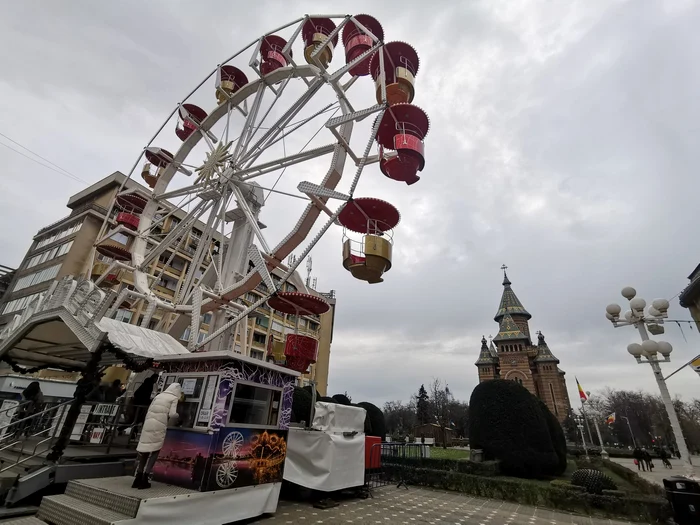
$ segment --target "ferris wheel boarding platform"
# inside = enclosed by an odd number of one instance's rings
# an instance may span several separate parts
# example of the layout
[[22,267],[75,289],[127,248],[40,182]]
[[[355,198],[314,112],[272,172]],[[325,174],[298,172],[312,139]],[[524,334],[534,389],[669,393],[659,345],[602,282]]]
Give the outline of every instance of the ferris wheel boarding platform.
[[[275,512],[281,484],[277,483],[220,491],[202,492],[156,482],[149,489],[139,490],[131,488],[133,476],[116,477],[69,481],[65,494],[44,497],[36,517],[18,519],[2,522],[11,525],[33,525],[50,523],[57,525],[172,525],[174,515],[178,523],[195,523],[203,525],[219,525],[246,518],[252,514],[257,515]],[[221,522],[223,515],[226,521]]]

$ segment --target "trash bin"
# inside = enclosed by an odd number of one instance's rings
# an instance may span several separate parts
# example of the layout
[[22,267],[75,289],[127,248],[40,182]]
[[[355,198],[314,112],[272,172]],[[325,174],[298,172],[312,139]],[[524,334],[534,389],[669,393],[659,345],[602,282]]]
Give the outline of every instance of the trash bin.
[[471,449],[470,452],[470,457],[469,459],[473,462],[483,462],[484,458],[483,449]]
[[700,483],[694,480],[681,476],[675,476],[663,480],[667,498],[673,508],[675,521],[679,525],[695,525],[700,523]]

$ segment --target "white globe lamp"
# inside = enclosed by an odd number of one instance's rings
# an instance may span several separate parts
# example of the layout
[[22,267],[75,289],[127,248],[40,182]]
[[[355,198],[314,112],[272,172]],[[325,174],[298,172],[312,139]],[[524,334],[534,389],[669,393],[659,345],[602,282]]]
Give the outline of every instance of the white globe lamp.
[[636,315],[642,316],[646,305],[646,301],[643,299],[638,297],[630,300],[630,306]]
[[665,314],[668,310],[670,306],[669,301],[665,299],[656,299],[652,302],[652,306],[662,314]]
[[622,296],[626,298],[628,300],[632,300],[636,295],[636,290],[632,287],[624,287],[621,292]]
[[656,341],[652,340],[644,340],[641,345],[644,355],[648,357],[656,355],[659,349],[659,345]]
[[671,344],[665,341],[659,341],[658,344],[658,352],[665,357],[669,356],[672,352],[673,348]]
[[627,346],[628,353],[629,352],[632,356],[636,357],[640,357],[643,353],[643,350],[641,345],[637,343],[632,343]]

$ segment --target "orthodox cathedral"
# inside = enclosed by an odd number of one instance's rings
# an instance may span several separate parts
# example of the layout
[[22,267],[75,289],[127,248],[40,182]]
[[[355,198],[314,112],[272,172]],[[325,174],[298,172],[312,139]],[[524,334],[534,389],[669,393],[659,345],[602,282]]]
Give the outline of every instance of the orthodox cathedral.
[[559,361],[551,352],[542,333],[537,331],[537,345],[533,344],[529,326],[530,314],[524,307],[512,289],[504,266],[503,292],[498,310],[494,319],[499,325],[498,335],[487,344],[486,338],[482,337],[480,354],[476,362],[480,382],[495,379],[513,380],[521,384],[544,402],[561,423],[566,418],[570,409],[570,403],[566,386],[565,373],[558,367]]

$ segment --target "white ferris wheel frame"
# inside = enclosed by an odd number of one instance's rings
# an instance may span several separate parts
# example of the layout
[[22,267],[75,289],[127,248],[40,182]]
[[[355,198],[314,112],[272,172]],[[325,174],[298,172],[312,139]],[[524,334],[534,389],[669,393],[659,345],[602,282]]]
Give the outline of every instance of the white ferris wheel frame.
[[[102,278],[113,268],[123,268],[133,272],[136,291],[124,289],[109,314],[113,313],[126,298],[143,299],[148,305],[141,325],[147,327],[156,308],[190,317],[188,349],[194,351],[208,344],[244,319],[279,290],[338,217],[346,202],[352,198],[365,166],[380,161],[379,155],[369,156],[382,117],[388,106],[383,53],[379,53],[380,72],[378,84],[383,102],[357,111],[346,94],[358,77],[354,76],[343,85],[340,80],[351,69],[381,48],[384,43],[351,15],[306,15],[271,31],[253,41],[220,64],[194,88],[170,114],[146,145],[129,172],[127,179],[131,178],[146,152],[178,111],[183,112],[182,105],[227,64],[253,47],[249,66],[259,75],[215,107],[182,144],[159,176],[150,198],[141,214],[137,233],[120,226],[110,231],[107,225],[116,202],[112,202],[98,239],[104,240],[120,232],[134,236],[131,265],[115,261]],[[250,181],[258,176],[332,153],[330,167],[321,184],[302,182],[298,185],[299,195],[283,194],[309,201],[294,229],[272,250],[262,234],[255,211],[240,186],[246,184],[254,191]],[[223,117],[227,118],[225,133],[228,142],[229,121],[234,110],[240,112],[246,119],[232,155],[239,167],[235,171],[229,164],[220,178],[229,177],[221,195],[207,195],[206,182],[166,191],[176,172],[192,173],[185,162],[192,149],[203,139],[212,151],[220,140],[210,131]],[[285,129],[292,120],[324,85],[330,85],[336,94],[341,115],[329,119],[325,124],[337,142],[255,165],[256,161],[265,150],[326,111],[332,104],[304,119],[289,130]],[[245,255],[228,250],[226,257],[245,257],[245,275],[222,287],[224,267],[223,244],[233,241],[234,233],[222,237],[218,255],[211,254],[210,266],[217,272],[217,286],[210,288],[194,281],[196,271],[205,259],[204,249],[217,233],[229,203],[234,197],[263,252],[250,240],[247,246],[237,246]],[[170,303],[156,296],[149,283],[149,264],[169,249],[174,253],[193,224],[208,211],[212,211],[200,241],[180,291],[192,289],[188,297],[179,297],[183,304]],[[350,20],[373,40],[373,47],[333,72],[328,72],[318,58]],[[310,18],[342,19],[324,42],[311,53],[312,64],[297,64],[292,57],[291,48],[300,35],[303,25]],[[201,200],[152,250],[148,248],[150,230],[176,210],[155,221],[156,214],[166,200],[193,194]],[[297,23],[297,27],[281,53],[288,64],[263,76],[260,71],[260,49],[265,37],[286,29]],[[301,78],[308,88],[270,127],[262,128],[265,119],[282,95],[287,84],[294,78]],[[267,267],[285,267],[281,262],[305,241],[322,211],[329,218],[287,269],[276,286]],[[364,151],[356,154],[349,145],[354,123],[377,114]],[[226,311],[234,317],[218,324],[202,341],[198,342],[201,314],[214,311]],[[347,195],[334,190],[342,178],[348,155],[357,168]],[[235,302],[237,298],[256,287],[262,280],[267,286],[267,294],[247,307]],[[262,119],[256,122],[263,94],[272,91],[275,98]],[[326,206],[329,199],[342,201],[334,212]],[[298,235],[302,225],[309,225],[302,237]],[[248,259],[254,263],[254,269],[247,271]],[[253,143],[261,128],[267,130]],[[126,179],[117,193],[123,193]],[[256,187],[267,191],[275,189]]]

